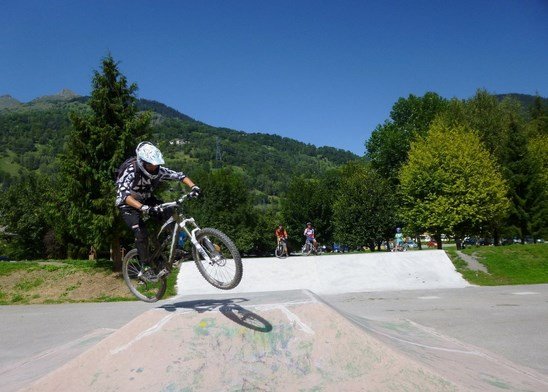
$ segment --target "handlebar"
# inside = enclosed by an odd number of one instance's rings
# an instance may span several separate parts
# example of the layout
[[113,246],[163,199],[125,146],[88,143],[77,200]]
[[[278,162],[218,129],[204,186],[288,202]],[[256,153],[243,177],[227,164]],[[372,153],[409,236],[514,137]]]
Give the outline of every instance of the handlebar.
[[186,200],[189,199],[196,198],[199,196],[191,192],[187,194],[183,194],[177,201],[163,203],[157,206],[161,208],[161,209],[173,207],[180,205]]

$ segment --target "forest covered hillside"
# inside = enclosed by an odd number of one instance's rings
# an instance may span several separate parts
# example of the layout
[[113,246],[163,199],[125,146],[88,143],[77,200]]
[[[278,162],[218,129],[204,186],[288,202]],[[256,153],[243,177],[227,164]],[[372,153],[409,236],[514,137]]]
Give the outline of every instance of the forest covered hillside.
[[[276,135],[244,132],[209,126],[159,102],[139,98],[136,105],[139,110],[152,112],[153,122],[153,141],[163,150],[168,166],[191,174],[196,170],[230,166],[243,173],[250,187],[254,189],[260,198],[278,194],[286,189],[287,179],[295,175],[316,176],[331,168],[341,165],[358,157],[351,152],[330,147],[319,147]],[[88,97],[79,96],[66,89],[55,95],[41,97],[24,104],[8,95],[0,96],[0,181],[6,186],[20,170],[37,170],[44,173],[52,173],[56,171],[55,159],[62,151],[71,127],[69,116],[70,112],[83,112],[89,110],[86,104]]]

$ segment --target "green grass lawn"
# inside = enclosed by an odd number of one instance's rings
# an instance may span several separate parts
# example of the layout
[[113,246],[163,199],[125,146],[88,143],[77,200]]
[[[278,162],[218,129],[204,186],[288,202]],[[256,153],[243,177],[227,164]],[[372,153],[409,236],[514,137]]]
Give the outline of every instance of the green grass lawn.
[[479,285],[503,285],[526,284],[535,284],[548,283],[548,246],[545,244],[516,244],[507,246],[468,247],[461,252],[473,256],[488,269],[488,274],[468,269],[466,263],[457,256],[456,249],[446,249],[457,269],[463,276],[467,280],[471,283]]

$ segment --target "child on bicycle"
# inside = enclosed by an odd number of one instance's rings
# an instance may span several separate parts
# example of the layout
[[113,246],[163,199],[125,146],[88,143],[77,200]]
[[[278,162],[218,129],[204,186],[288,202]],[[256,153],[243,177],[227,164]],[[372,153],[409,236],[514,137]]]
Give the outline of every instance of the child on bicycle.
[[288,236],[287,232],[284,227],[280,224],[275,231],[275,234],[277,238],[277,246],[281,242],[283,246],[284,252],[287,256],[288,252],[287,247],[287,240]]
[[120,166],[116,181],[117,193],[115,202],[121,213],[125,223],[133,231],[140,262],[149,266],[148,241],[148,233],[142,217],[149,216],[157,220],[166,219],[171,215],[172,211],[163,211],[157,206],[163,202],[156,198],[153,193],[160,183],[166,180],[178,180],[191,188],[191,192],[197,197],[201,192],[200,188],[188,177],[183,172],[177,172],[162,166],[165,162],[159,149],[150,142],[141,142],[136,149],[136,156],[128,159]]
[[403,233],[401,232],[401,228],[397,227],[394,241],[395,245],[393,251],[402,251],[403,249],[403,242],[404,244],[403,237]]
[[303,234],[306,238],[306,240],[305,244],[310,243],[313,247],[314,251],[316,251],[317,247],[317,242],[315,238],[315,230],[312,226],[312,222],[307,222],[307,224]]

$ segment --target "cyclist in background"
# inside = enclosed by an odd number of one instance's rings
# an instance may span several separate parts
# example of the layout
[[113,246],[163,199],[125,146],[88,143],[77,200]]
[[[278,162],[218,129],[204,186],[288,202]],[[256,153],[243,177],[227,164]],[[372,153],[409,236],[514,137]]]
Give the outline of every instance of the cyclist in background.
[[287,232],[284,227],[280,224],[275,231],[275,234],[277,238],[277,245],[281,243],[283,244],[284,252],[288,256],[287,241],[288,236]]
[[395,244],[394,251],[399,251],[403,250],[403,233],[401,232],[401,228],[397,228],[396,230],[395,239]]
[[311,222],[307,222],[307,224],[303,234],[306,238],[306,243],[311,243],[315,252],[317,249],[317,242],[315,238],[315,230],[312,226]]

